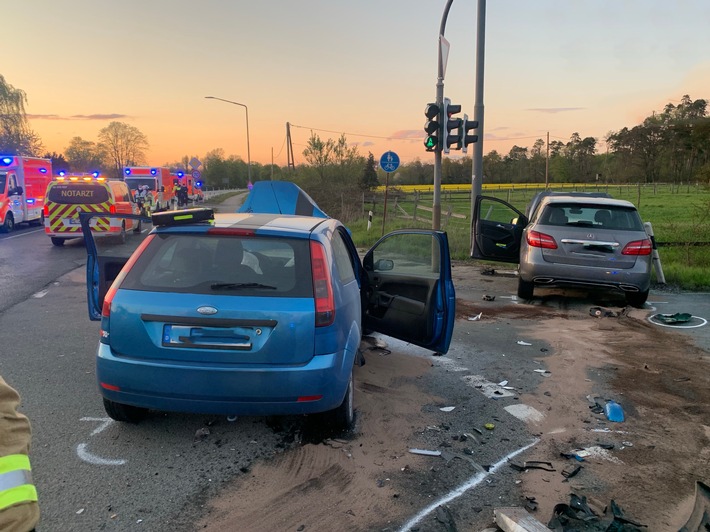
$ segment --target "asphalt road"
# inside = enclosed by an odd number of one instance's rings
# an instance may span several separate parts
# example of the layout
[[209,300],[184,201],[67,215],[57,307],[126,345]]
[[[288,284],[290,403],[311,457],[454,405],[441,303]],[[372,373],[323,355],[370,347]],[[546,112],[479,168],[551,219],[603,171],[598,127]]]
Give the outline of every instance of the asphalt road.
[[[94,357],[98,336],[98,323],[88,321],[85,288],[85,250],[80,240],[57,249],[39,229],[24,229],[0,239],[0,374],[22,393],[22,409],[31,419],[34,432],[32,451],[33,473],[39,491],[42,516],[40,530],[192,530],[206,503],[226,482],[248,470],[251,465],[293,445],[293,432],[262,418],[240,418],[234,422],[208,415],[156,414],[140,425],[116,424],[107,418],[98,394],[94,371]],[[524,425],[504,411],[498,402],[467,392],[471,386],[461,378],[463,374],[477,374],[492,382],[515,378],[521,391],[534,389],[540,377],[533,373],[528,347],[516,344],[526,320],[489,324],[458,320],[451,349],[446,357],[438,357],[424,384],[445,400],[461,406],[447,420],[454,427],[471,423],[466,413],[475,412],[478,420],[494,420],[498,425],[495,444],[486,448],[485,460],[492,465],[535,440]],[[689,312],[703,320],[710,316],[709,294],[681,294],[653,291],[649,301],[662,313]],[[462,495],[457,504],[486,506],[518,500],[513,475],[503,469],[483,493]],[[562,312],[587,308],[599,302],[586,297],[552,292],[534,301],[536,305],[552,306]],[[482,276],[457,285],[457,297],[479,302],[492,288]],[[507,277],[495,285],[496,299],[490,306],[514,304],[515,278]],[[702,346],[710,350],[710,327],[700,326],[682,330]],[[421,355],[409,346],[391,340],[390,349]]]

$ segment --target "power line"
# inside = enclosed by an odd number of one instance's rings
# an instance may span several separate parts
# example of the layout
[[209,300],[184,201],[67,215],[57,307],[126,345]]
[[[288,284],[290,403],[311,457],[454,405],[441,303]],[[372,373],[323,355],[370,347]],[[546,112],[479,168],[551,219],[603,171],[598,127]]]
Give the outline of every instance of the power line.
[[304,126],[296,125],[290,122],[290,126],[303,129],[308,129],[312,131],[326,132],[330,133],[341,134],[351,136],[357,136],[369,138],[373,138],[389,140],[414,140],[410,138],[391,137],[379,136],[366,134],[352,133],[342,131],[338,131],[323,129],[315,128]]

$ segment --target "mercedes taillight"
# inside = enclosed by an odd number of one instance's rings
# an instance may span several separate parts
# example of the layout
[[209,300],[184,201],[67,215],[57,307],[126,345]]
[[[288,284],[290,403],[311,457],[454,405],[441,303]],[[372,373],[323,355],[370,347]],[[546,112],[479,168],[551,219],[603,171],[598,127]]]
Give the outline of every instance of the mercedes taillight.
[[527,241],[530,246],[535,247],[549,249],[557,249],[557,245],[555,240],[552,236],[542,233],[535,231],[529,231],[527,234]]
[[642,239],[644,240],[633,241],[626,244],[622,251],[622,255],[643,256],[649,255],[652,251],[652,243],[650,239]]
[[333,323],[335,317],[334,298],[329,270],[324,247],[321,243],[314,241],[310,241],[310,248],[314,298],[316,311],[315,322],[316,327],[320,327],[329,325]]

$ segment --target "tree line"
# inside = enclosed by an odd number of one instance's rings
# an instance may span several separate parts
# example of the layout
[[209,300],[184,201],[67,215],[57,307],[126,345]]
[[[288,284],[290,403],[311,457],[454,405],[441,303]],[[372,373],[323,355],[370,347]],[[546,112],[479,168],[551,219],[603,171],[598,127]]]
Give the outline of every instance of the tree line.
[[[493,150],[483,157],[484,184],[527,183],[601,182],[612,184],[669,182],[673,183],[694,182],[710,184],[710,120],[705,99],[693,100],[686,94],[677,106],[669,102],[661,113],[653,113],[636,126],[610,132],[602,140],[574,133],[567,142],[537,139],[530,148],[514,145],[506,155]],[[250,168],[242,158],[234,155],[226,156],[222,148],[215,149],[200,157],[203,184],[209,188],[246,188],[250,180],[289,180],[297,183],[312,196],[325,212],[344,220],[359,216],[359,202],[352,201],[364,192],[384,183],[385,173],[378,168],[373,154],[363,155],[342,135],[337,139],[322,139],[312,132],[302,153],[304,162],[293,167],[252,163]],[[10,85],[0,74],[0,153],[51,157],[55,171],[90,172],[98,170],[111,177],[121,178],[124,166],[144,165],[149,144],[147,137],[134,126],[114,121],[98,131],[96,142],[76,137],[72,138],[62,154],[45,152],[40,137],[30,129],[25,113],[26,93]],[[434,164],[417,159],[401,166],[390,178],[390,184],[432,184]],[[442,184],[463,184],[471,182],[472,162],[470,157],[444,158],[442,165]],[[175,169],[186,169],[192,157],[186,155],[179,160],[162,164]],[[606,146],[600,152],[597,147],[601,144]]]

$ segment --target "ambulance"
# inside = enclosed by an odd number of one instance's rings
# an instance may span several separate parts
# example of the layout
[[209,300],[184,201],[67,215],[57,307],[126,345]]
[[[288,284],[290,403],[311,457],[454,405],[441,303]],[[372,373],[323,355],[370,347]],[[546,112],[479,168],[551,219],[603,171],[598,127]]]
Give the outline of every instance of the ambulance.
[[48,184],[52,179],[52,171],[51,160],[47,159],[7,155],[0,155],[0,232],[8,233],[12,231],[17,224],[24,223],[42,225],[44,221],[43,212],[45,193]]
[[[125,182],[118,180],[108,180],[98,174],[84,174],[61,175],[52,180],[47,187],[44,214],[45,231],[54,246],[63,246],[66,240],[83,237],[79,215],[84,212],[93,213],[101,213],[140,214],[140,210]],[[92,219],[91,228],[95,237],[114,237],[119,244],[126,241],[126,231],[141,232],[141,220],[125,219],[121,220],[96,217]]]
[[174,196],[173,185],[173,176],[171,176],[170,169],[165,167],[134,167],[124,167],[124,181],[128,186],[134,198],[140,190],[142,186],[147,185],[149,191],[153,196],[154,211],[166,210],[171,204],[171,200]]
[[187,175],[182,171],[177,171],[177,173],[173,174],[173,183],[178,182],[187,189],[188,202],[195,203],[204,200],[202,189],[202,181],[198,179],[193,179],[192,175]]

